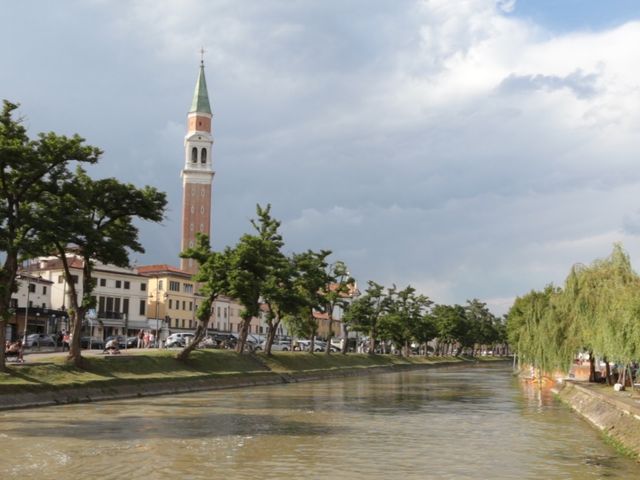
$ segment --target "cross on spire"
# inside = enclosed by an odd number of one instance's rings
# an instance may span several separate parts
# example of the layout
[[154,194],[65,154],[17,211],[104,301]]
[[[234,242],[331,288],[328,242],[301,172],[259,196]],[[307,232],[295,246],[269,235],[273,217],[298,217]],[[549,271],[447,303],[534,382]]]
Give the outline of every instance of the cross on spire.
[[204,65],[204,55],[206,51],[202,46],[200,50],[201,60],[201,65]]

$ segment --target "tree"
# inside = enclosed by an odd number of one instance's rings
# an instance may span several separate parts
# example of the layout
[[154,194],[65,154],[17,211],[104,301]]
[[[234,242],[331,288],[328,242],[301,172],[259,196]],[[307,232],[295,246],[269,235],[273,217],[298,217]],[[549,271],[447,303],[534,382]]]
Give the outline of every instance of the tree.
[[477,299],[468,300],[465,309],[465,315],[469,329],[469,334],[465,336],[464,346],[472,348],[472,356],[476,355],[478,347],[486,346],[495,342],[497,337],[497,333],[494,326],[495,318],[484,303]]
[[265,353],[271,356],[271,348],[273,344],[277,330],[280,324],[285,317],[294,315],[299,312],[304,303],[304,299],[296,289],[295,286],[297,273],[295,262],[293,257],[285,257],[282,253],[274,256],[268,267],[268,272],[262,288],[262,297],[266,310],[266,320],[268,327],[267,337],[265,345]]
[[386,312],[381,321],[381,329],[386,337],[390,339],[405,356],[411,355],[411,341],[416,339],[416,333],[420,333],[425,318],[432,303],[425,295],[417,295],[414,287],[408,286],[399,291],[395,285],[388,289],[388,302],[386,308]]
[[[465,311],[463,307],[459,305],[436,305],[432,310],[433,317],[437,333],[438,344],[437,349],[438,354],[444,355],[453,353],[453,347],[461,338],[466,330],[466,320]],[[461,349],[460,345],[455,353],[457,356]]]
[[367,353],[374,354],[380,326],[380,321],[385,311],[387,298],[385,294],[383,286],[373,281],[368,281],[368,287],[364,295],[352,302],[346,311],[343,319],[353,330],[361,332],[368,336],[369,342]]
[[309,351],[313,354],[315,347],[315,338],[318,328],[318,322],[314,314],[316,310],[321,309],[324,304],[324,298],[322,294],[326,279],[325,273],[328,265],[326,259],[332,252],[325,250],[317,252],[309,250],[303,253],[294,255],[293,260],[296,272],[294,284],[294,289],[301,301],[296,314],[292,314],[286,317],[287,326],[297,335],[310,338],[311,343]]
[[[76,135],[70,138],[52,133],[40,134],[37,140],[30,140],[20,120],[13,119],[13,112],[19,106],[5,100],[0,118],[0,250],[4,255],[4,261],[0,271],[0,344],[4,345],[7,322],[11,315],[11,295],[17,290],[16,277],[19,265],[23,259],[35,257],[47,252],[47,243],[42,240],[42,233],[47,230],[44,224],[50,213],[47,205],[41,201],[45,192],[55,192],[59,183],[69,178],[69,164],[73,161],[88,163],[96,162],[101,152],[97,148],[83,144],[85,140]],[[0,370],[5,371],[4,349],[0,349]]]
[[[341,261],[338,261],[326,266],[324,270],[324,277],[320,294],[321,301],[316,308],[319,312],[326,314],[328,322],[328,327],[327,342],[325,352],[329,356],[331,348],[331,339],[333,336],[334,315],[336,308],[345,309],[348,303],[348,299],[354,286],[354,280],[350,275],[347,267],[345,263]],[[327,257],[330,253],[331,252],[327,252]]]
[[[46,236],[56,255],[62,262],[65,276],[70,289],[72,338],[68,360],[76,365],[81,365],[81,353],[80,342],[82,322],[88,309],[94,307],[95,300],[92,294],[94,289],[93,266],[96,261],[123,267],[129,266],[129,251],[144,253],[144,249],[138,240],[139,229],[133,224],[135,218],[157,222],[162,221],[166,204],[166,195],[149,186],[140,189],[130,184],[122,183],[113,178],[93,180],[79,166],[74,176],[62,184],[59,190],[46,195],[49,215]],[[82,294],[81,299],[73,280],[68,256],[70,248],[82,262]]]
[[219,296],[229,290],[229,281],[228,276],[232,251],[229,247],[222,252],[215,252],[211,250],[209,238],[206,234],[198,233],[196,237],[196,246],[181,252],[180,257],[195,260],[199,266],[197,273],[192,276],[193,281],[199,285],[199,294],[203,297],[197,310],[196,317],[198,322],[193,340],[190,344],[185,346],[183,350],[178,353],[177,359],[184,361],[204,338],[212,311],[214,303]]
[[243,353],[251,319],[260,315],[261,296],[264,290],[265,284],[283,245],[283,241],[278,229],[281,223],[270,216],[271,205],[264,208],[257,205],[257,220],[250,220],[257,234],[253,235],[245,234],[231,252],[229,262],[229,294],[240,301],[243,307],[240,313],[242,320],[237,351]]

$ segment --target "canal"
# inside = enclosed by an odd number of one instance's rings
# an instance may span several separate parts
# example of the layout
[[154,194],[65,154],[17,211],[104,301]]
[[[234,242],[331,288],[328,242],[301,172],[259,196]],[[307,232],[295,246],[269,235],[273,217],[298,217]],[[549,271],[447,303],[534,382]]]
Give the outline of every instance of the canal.
[[0,412],[0,477],[4,479],[210,479],[300,478],[391,479],[640,479],[640,465],[621,456],[603,442],[599,433],[551,397],[521,386],[505,363],[424,370],[304,383],[12,411]]

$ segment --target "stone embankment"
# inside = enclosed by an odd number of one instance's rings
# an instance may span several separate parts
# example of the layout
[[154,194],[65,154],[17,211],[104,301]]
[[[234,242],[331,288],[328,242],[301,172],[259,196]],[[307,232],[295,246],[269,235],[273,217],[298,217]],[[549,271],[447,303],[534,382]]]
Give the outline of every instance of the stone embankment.
[[612,387],[596,384],[580,384],[576,382],[568,381],[554,391],[559,398],[599,430],[621,450],[640,460],[640,400],[637,396],[633,397],[627,392],[615,392]]
[[176,379],[164,381],[142,382],[118,382],[97,386],[74,386],[0,394],[0,410],[36,407],[150,396],[244,387],[293,383],[351,376],[358,376],[409,370],[463,365],[469,362],[457,360],[428,364],[407,364],[387,365],[288,372],[266,371],[228,375],[214,375],[206,378],[186,379]]

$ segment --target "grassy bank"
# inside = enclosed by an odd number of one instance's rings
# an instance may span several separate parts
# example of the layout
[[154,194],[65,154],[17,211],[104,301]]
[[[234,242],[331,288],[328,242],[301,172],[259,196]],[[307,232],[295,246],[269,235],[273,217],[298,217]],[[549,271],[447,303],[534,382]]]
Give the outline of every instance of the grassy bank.
[[108,387],[116,385],[146,383],[144,384],[205,380],[238,376],[255,376],[307,372],[311,373],[325,371],[403,365],[432,364],[446,362],[464,362],[462,359],[448,358],[416,357],[404,358],[388,355],[371,356],[358,354],[340,355],[310,354],[286,352],[278,352],[269,357],[263,354],[253,355],[239,355],[232,351],[220,350],[202,350],[194,352],[188,362],[180,362],[175,359],[175,351],[157,350],[131,353],[115,356],[85,356],[82,370],[65,364],[63,356],[41,356],[35,364],[9,365],[9,373],[0,373],[0,396],[26,392],[33,392],[82,387]]

